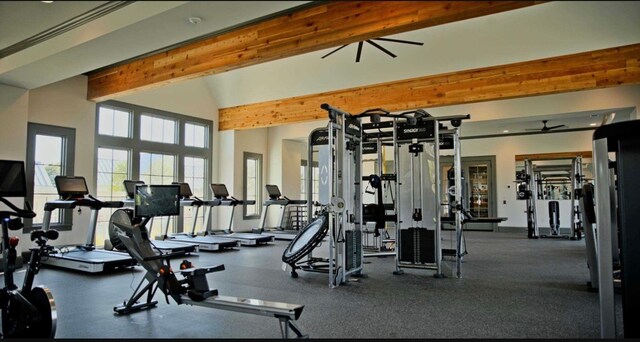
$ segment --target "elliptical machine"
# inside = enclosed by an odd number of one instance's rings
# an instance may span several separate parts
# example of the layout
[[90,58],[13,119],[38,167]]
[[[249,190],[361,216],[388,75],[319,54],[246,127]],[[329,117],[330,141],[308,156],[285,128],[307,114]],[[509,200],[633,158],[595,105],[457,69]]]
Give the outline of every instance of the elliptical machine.
[[9,237],[9,230],[19,230],[23,227],[22,218],[34,218],[37,214],[32,211],[29,203],[25,201],[25,209],[20,209],[3,197],[26,197],[26,185],[23,161],[12,161],[0,160],[0,191],[0,202],[7,206],[9,210],[0,211],[0,217],[2,228],[2,249],[4,268],[4,279],[5,287],[0,290],[0,303],[2,323],[2,338],[54,338],[56,329],[56,313],[54,300],[50,290],[42,286],[33,287],[34,276],[39,272],[41,256],[47,254],[54,248],[47,245],[47,240],[55,240],[58,236],[58,232],[54,230],[35,230],[31,232],[31,241],[36,241],[37,247],[30,248],[31,254],[26,271],[22,288],[18,288],[14,281],[14,273],[17,254],[16,247],[19,241],[19,237]]

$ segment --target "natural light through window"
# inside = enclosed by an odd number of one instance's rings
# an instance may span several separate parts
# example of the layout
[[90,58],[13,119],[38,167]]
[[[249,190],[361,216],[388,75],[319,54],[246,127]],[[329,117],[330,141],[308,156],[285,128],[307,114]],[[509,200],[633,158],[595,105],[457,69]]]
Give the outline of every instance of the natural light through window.
[[130,112],[119,110],[109,107],[100,107],[98,116],[99,124],[98,134],[120,137],[130,137]]
[[206,136],[207,138],[206,126],[188,123],[185,126],[185,146],[199,147],[202,148],[206,147]]
[[[34,180],[34,196],[32,206],[37,215],[33,220],[33,224],[41,224],[44,213],[44,206],[47,201],[54,200],[59,198],[54,180],[55,176],[62,175],[63,155],[63,138],[58,136],[36,135],[35,142],[35,157]],[[56,210],[52,212],[51,219],[51,224],[61,223],[60,216],[60,210]]]
[[172,144],[176,144],[176,122],[174,121],[148,115],[141,115],[140,134],[140,138],[141,140],[165,143]]

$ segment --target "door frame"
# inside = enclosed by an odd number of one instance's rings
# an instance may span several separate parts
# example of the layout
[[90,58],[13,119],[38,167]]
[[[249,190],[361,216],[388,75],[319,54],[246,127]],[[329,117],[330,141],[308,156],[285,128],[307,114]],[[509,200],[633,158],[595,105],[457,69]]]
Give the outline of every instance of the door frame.
[[[488,205],[488,213],[489,217],[497,217],[497,198],[496,163],[496,155],[485,155],[483,156],[473,156],[461,157],[461,162],[465,175],[465,181],[467,185],[467,189],[471,189],[469,182],[469,174],[468,167],[470,163],[475,163],[484,162],[488,163],[488,174],[487,178],[489,190]],[[466,230],[489,231],[497,231],[497,223],[466,223],[464,229]],[[453,156],[443,155],[445,156],[440,156],[440,167],[453,164]],[[446,182],[446,173],[441,176],[443,178],[442,182]]]

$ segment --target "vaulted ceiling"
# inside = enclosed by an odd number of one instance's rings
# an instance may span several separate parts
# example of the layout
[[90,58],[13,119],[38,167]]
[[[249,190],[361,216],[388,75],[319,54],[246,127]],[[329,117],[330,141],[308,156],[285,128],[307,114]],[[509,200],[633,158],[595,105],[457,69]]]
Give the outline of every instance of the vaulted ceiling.
[[[326,58],[320,58],[336,48],[332,47],[206,76],[204,80],[220,108],[226,108],[400,80],[567,55],[640,43],[639,2],[604,2],[551,2],[385,36],[389,38],[422,42],[422,46],[384,42],[377,42],[398,57],[394,58],[370,46],[364,45],[360,62],[355,62],[357,44],[351,44]],[[48,4],[42,2],[2,1],[0,5],[0,32],[9,33],[0,35],[0,54],[11,46],[23,49],[0,58],[0,83],[30,89],[127,61],[188,42],[213,33],[227,32],[237,26],[262,20],[295,7],[314,5],[303,1],[259,1],[251,2],[219,1],[146,1],[142,2],[58,1]],[[575,127],[584,127],[593,122],[596,116],[615,110],[628,116],[634,109],[625,108],[595,108],[589,110],[536,117],[496,117],[492,130],[477,129],[478,135],[500,130],[540,127],[542,119],[563,120]],[[51,37],[28,47],[28,38],[63,23],[68,25],[83,19],[87,22],[57,34],[48,32]]]

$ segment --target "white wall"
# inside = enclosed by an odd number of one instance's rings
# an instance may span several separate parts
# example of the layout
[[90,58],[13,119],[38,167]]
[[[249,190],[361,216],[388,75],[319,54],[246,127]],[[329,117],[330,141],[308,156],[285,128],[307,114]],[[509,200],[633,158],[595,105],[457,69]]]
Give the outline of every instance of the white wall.
[[[234,155],[233,163],[234,165],[233,180],[226,184],[233,184],[233,187],[229,188],[230,194],[237,198],[243,199],[244,172],[243,157],[244,152],[261,154],[263,159],[262,178],[262,194],[261,198],[256,199],[256,204],[261,205],[265,195],[264,185],[267,179],[266,164],[269,159],[268,142],[268,133],[266,128],[241,131],[235,131],[235,145],[233,145]],[[243,208],[239,205],[234,212],[234,222],[233,226],[235,231],[250,231],[259,227],[259,218],[253,219],[243,219]],[[220,223],[224,224],[228,224],[228,219]],[[221,159],[220,164],[222,168],[223,163]],[[224,211],[227,208],[219,208]],[[224,164],[230,162],[226,160]]]
[[27,124],[28,102],[29,95],[28,90],[0,84],[0,122],[2,122],[2,134],[0,134],[0,159],[21,160],[26,160],[26,154]]
[[[2,134],[0,134],[0,159],[13,160],[26,160],[27,122],[29,92],[27,90],[0,84],[0,121],[2,124]],[[24,203],[22,199],[12,198],[9,200],[18,207],[22,207]],[[28,248],[24,242],[17,246],[18,253]],[[23,235],[21,241],[30,241],[27,235]],[[6,207],[0,203],[0,211]]]
[[[88,186],[91,191],[96,189],[96,180],[94,168],[95,149],[94,144],[95,118],[95,103],[86,100],[87,78],[82,75],[31,90],[29,96],[29,111],[28,118],[29,122],[73,128],[75,129],[75,141],[76,139],[74,174],[85,177]],[[90,210],[82,210],[81,215],[74,209],[73,214],[73,227],[71,231],[61,232],[60,236],[54,245],[76,244],[85,243],[88,229]]]

